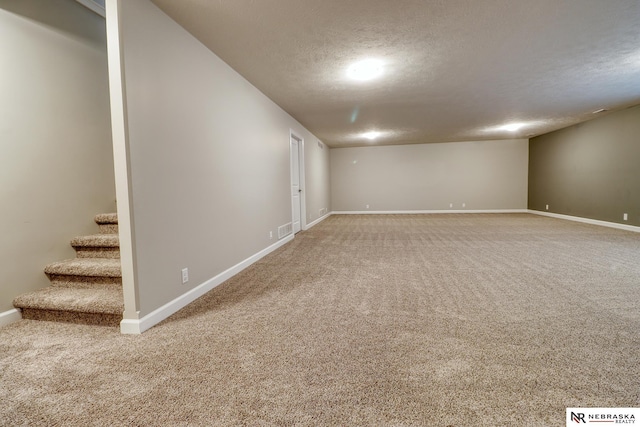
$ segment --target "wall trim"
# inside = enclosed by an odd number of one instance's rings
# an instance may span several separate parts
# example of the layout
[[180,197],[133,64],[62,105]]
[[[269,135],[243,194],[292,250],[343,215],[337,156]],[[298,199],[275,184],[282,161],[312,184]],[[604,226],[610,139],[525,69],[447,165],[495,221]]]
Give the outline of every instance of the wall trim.
[[139,319],[139,302],[137,294],[137,259],[135,247],[135,228],[133,206],[133,195],[131,179],[128,125],[124,71],[124,51],[121,38],[121,13],[123,0],[115,0],[106,2],[106,26],[108,67],[111,115],[112,139],[116,197],[117,201],[116,207],[118,217],[119,241],[124,307],[123,318],[135,320]]
[[6,326],[10,324],[18,321],[22,319],[21,310],[17,309],[13,309],[3,312],[0,313],[0,327]]
[[307,230],[314,226],[318,224],[333,214],[333,212],[329,212],[323,216],[306,225],[307,226],[303,229],[306,230]]
[[567,220],[601,226],[635,232],[640,232],[640,226],[635,226],[617,223],[605,221],[586,218],[554,213],[544,211],[532,210],[528,210],[529,213],[544,216]]
[[123,319],[120,324],[121,333],[126,334],[140,334],[157,324],[205,294],[214,288],[240,272],[265,256],[279,248],[294,239],[294,235],[290,234],[277,242],[253,255],[192,289],[150,313],[140,319]]
[[464,210],[404,210],[382,211],[333,211],[330,213],[335,215],[352,214],[385,214],[383,215],[392,214],[444,214],[459,213],[463,214],[490,213],[528,213],[528,209],[502,209],[480,210],[470,210],[466,209]]

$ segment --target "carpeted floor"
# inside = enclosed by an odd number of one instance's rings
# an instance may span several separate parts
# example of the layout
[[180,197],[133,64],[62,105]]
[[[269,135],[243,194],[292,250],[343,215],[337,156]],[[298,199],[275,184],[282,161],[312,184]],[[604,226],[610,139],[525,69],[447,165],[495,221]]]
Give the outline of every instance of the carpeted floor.
[[100,425],[166,426],[317,426],[565,426],[565,407],[640,407],[640,234],[524,214],[502,215],[464,215],[332,216],[162,323],[140,336],[123,336],[114,328],[22,320],[0,330],[0,424],[8,426]]

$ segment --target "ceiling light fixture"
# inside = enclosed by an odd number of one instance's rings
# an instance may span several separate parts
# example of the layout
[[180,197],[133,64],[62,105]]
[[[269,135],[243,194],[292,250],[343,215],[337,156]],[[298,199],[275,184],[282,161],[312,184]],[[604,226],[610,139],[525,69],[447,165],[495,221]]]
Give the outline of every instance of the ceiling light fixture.
[[504,125],[497,128],[499,130],[501,130],[513,132],[517,131],[527,125],[524,123],[509,123],[511,124]]
[[371,80],[381,75],[383,70],[381,61],[376,59],[366,59],[353,64],[349,67],[347,71],[347,75],[354,80],[365,81]]
[[382,133],[378,131],[368,131],[370,132],[363,133],[362,136],[363,137],[370,140],[373,140],[379,137]]

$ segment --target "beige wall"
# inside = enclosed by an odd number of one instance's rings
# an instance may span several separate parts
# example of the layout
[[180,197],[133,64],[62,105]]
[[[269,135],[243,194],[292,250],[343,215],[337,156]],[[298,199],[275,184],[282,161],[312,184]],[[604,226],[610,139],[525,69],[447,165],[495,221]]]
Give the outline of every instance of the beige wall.
[[[318,140],[298,123],[201,44],[148,0],[120,1],[128,131],[130,183],[132,193],[133,243],[137,265],[138,316],[142,317],[276,242],[278,226],[291,222],[289,136],[290,130],[305,140],[307,212],[315,212],[329,203],[328,168],[328,151],[313,148]],[[182,285],[180,273],[182,268],[189,268],[190,283]]]
[[0,1],[0,142],[2,149],[0,160],[0,255],[0,313],[12,308],[11,302],[16,295],[49,285],[43,270],[45,264],[75,256],[68,240],[77,235],[97,232],[97,227],[92,221],[94,214],[114,209],[115,196],[110,131],[105,31],[104,19],[71,0],[22,0],[18,2]]
[[[312,138],[305,141],[305,153],[306,157],[305,174],[305,194],[307,225],[321,217],[325,214],[331,212],[330,189],[330,149],[315,138]],[[324,214],[320,214],[320,209],[323,209]]]
[[[636,107],[614,112],[599,118],[540,136],[531,139],[529,171],[529,209],[550,212],[635,226],[640,226],[640,105]],[[623,220],[626,212],[628,220]]]
[[333,211],[367,211],[442,210],[456,209],[477,210],[527,209],[527,180],[528,140],[517,140],[465,142],[331,149],[331,186]]

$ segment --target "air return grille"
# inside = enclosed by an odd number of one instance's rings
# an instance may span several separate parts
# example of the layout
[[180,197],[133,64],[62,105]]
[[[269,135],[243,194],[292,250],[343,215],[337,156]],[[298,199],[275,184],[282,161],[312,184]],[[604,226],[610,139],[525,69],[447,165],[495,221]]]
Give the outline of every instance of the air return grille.
[[278,227],[278,239],[280,239],[292,233],[292,223],[289,223]]

